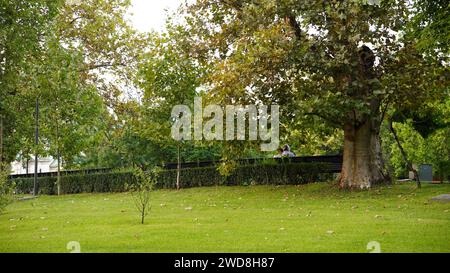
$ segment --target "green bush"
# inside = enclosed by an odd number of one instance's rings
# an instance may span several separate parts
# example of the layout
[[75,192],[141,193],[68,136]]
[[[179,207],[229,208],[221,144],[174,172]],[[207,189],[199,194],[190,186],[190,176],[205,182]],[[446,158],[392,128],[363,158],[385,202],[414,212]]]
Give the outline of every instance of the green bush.
[[[327,167],[326,163],[279,163],[264,164],[244,165],[238,166],[230,176],[226,177],[222,176],[215,166],[198,168],[181,169],[181,184],[182,188],[187,188],[209,186],[224,185],[228,186],[239,185],[245,186],[250,185],[296,185],[328,180],[332,178],[332,174],[322,174]],[[89,193],[116,192],[123,192],[130,188],[136,181],[131,171],[122,171],[118,172],[61,176],[61,194]],[[158,182],[155,188],[164,189],[172,189],[176,188],[176,182],[177,170],[165,170],[160,172]],[[40,194],[51,195],[56,194],[56,177],[42,177],[38,180]],[[33,178],[21,178],[19,179],[14,179],[18,193],[28,193],[32,192],[33,186]]]
[[6,165],[4,166],[0,166],[0,213],[2,213],[8,205],[12,202],[13,198],[13,196],[14,184],[8,183],[8,179],[9,169]]
[[437,171],[439,176],[439,179],[444,180],[446,179],[450,181],[450,160],[446,161],[440,161],[437,167]]
[[[278,185],[295,185],[327,180],[332,179],[332,174],[323,174],[323,170],[327,167],[326,163],[286,163],[284,164],[263,164],[238,166],[230,176],[225,177],[220,174],[216,167],[211,167],[184,169],[181,170],[181,184],[183,188],[220,185],[225,185],[229,186],[236,185]],[[176,188],[176,170],[169,170],[162,173],[158,182],[158,188]]]

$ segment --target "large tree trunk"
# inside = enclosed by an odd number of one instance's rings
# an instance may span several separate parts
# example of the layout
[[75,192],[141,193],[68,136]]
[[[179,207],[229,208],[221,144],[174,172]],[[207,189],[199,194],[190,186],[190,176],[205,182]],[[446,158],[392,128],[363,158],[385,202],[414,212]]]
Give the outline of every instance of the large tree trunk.
[[[372,83],[364,86],[351,95],[353,99],[362,100],[368,103],[369,113],[362,113],[355,109],[349,114],[348,119],[344,123],[344,150],[342,170],[339,180],[340,187],[347,189],[368,189],[375,185],[390,183],[391,181],[389,174],[384,168],[384,164],[381,147],[380,128],[385,115],[380,110],[381,103],[380,99],[373,95],[373,85],[377,83]],[[371,81],[377,78],[373,70],[375,62],[375,56],[372,50],[368,47],[364,45],[359,50],[358,55],[360,66],[354,75],[345,75],[350,81],[355,78],[360,80],[364,79]]]
[[381,150],[380,127],[376,121],[369,120],[359,126],[349,123],[344,126],[344,134],[345,138],[344,147],[344,154],[341,174],[339,178],[339,184],[341,188],[352,189],[367,189],[372,187],[373,185],[389,183],[390,179],[389,175],[384,170],[384,162],[382,156]]

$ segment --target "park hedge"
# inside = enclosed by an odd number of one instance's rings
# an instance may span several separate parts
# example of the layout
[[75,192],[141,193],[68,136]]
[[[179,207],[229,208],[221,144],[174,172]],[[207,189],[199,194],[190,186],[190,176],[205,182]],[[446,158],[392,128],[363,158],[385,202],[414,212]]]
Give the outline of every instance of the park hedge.
[[448,161],[441,161],[438,163],[437,170],[438,176],[441,181],[444,181],[446,178],[449,182],[450,180],[450,160],[446,160]]
[[[328,180],[333,176],[330,174],[322,173],[326,168],[326,163],[284,163],[280,164],[276,163],[268,164],[245,165],[238,166],[232,174],[226,177],[221,175],[215,166],[208,167],[181,169],[181,187],[186,188],[221,185],[227,186],[268,185],[297,185]],[[89,193],[110,193],[127,191],[128,187],[136,182],[131,171],[115,171],[117,172],[104,173],[82,174],[61,176],[61,193],[66,194]],[[176,188],[176,182],[177,170],[163,170],[160,175],[156,187],[162,189],[171,189]],[[52,195],[56,194],[56,176],[50,177],[42,177],[38,178],[39,190],[40,194],[48,195]],[[17,178],[13,180],[15,184],[17,193],[22,194],[32,192],[33,186],[33,178]]]

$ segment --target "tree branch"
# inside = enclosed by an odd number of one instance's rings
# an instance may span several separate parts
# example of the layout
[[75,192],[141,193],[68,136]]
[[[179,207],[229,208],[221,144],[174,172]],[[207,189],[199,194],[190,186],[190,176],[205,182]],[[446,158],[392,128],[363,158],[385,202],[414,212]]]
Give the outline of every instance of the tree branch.
[[242,3],[238,0],[239,1],[227,0],[220,0],[220,1],[223,5],[231,7],[238,11],[241,11],[242,9]]
[[74,19],[69,22],[69,25],[73,25],[76,21],[83,18],[84,17],[79,16],[77,17],[74,18]]
[[84,69],[81,70],[81,72],[83,72],[100,68],[112,67],[117,66],[126,66],[126,64],[122,63],[115,64],[113,63],[103,63],[99,64],[94,64],[88,65],[88,67]]
[[381,125],[386,115],[390,102],[390,100],[387,100],[386,104],[383,110],[382,111],[381,117],[380,119],[380,123]]
[[326,116],[315,112],[308,112],[310,113],[305,113],[306,116],[316,116],[323,119],[328,122],[339,125],[342,127],[345,125],[343,123],[331,118],[331,117]]
[[295,32],[295,36],[296,34],[297,39],[301,39],[302,37],[302,32],[301,28],[296,19],[294,15],[291,12],[286,18],[289,24],[293,29]]

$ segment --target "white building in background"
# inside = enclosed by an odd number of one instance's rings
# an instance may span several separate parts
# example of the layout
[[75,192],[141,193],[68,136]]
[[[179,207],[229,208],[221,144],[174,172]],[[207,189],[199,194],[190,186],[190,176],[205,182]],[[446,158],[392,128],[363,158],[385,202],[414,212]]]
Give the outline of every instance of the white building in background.
[[[11,163],[11,174],[14,175],[27,174],[27,164],[28,166],[28,174],[33,174],[34,172],[35,164],[34,155],[28,162],[24,161],[15,161]],[[58,164],[56,160],[52,157],[47,157],[43,158],[39,158],[38,161],[38,173],[42,173],[55,172],[57,171]]]

